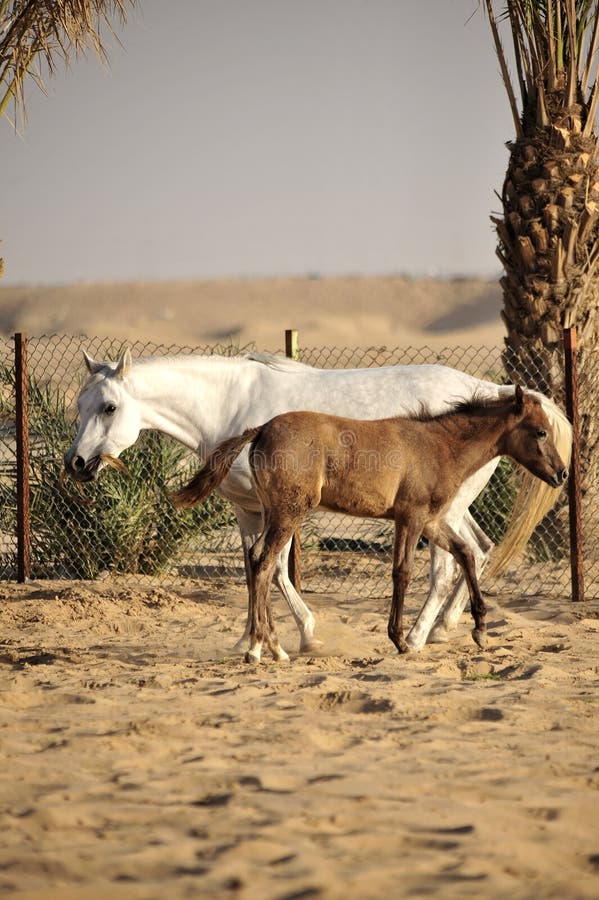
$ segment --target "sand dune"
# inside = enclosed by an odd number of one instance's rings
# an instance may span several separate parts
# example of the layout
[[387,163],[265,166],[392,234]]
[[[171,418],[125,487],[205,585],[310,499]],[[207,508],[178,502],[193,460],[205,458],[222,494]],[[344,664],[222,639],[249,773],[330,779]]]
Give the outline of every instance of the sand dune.
[[501,301],[498,283],[476,279],[416,280],[391,276],[378,278],[362,277],[276,279],[88,285],[75,285],[64,287],[0,287],[0,333],[8,335],[20,330],[31,335],[54,333],[120,338],[186,346],[234,342],[242,346],[252,343],[259,349],[281,349],[285,328],[298,328],[301,342],[305,347],[382,345],[393,347],[500,345],[504,332],[499,315]]

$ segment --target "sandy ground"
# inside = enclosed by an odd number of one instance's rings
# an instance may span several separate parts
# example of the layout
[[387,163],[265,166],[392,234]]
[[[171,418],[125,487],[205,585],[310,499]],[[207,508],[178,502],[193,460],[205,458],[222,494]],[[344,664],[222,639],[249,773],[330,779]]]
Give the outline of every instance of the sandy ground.
[[[67,900],[214,898],[283,900],[409,897],[486,898],[595,898],[599,896],[599,605],[543,598],[493,603],[490,615],[492,646],[483,654],[471,640],[466,616],[452,644],[429,646],[419,655],[398,657],[386,636],[385,602],[353,596],[310,596],[325,643],[323,655],[249,667],[231,651],[244,622],[245,590],[216,580],[176,593],[103,583],[0,585],[0,894],[9,897]],[[478,281],[419,282],[398,278],[310,279],[0,289],[0,334],[82,333],[188,346],[233,341],[272,350],[282,347],[284,328],[298,327],[303,347],[501,345],[498,285]],[[288,651],[298,646],[293,624],[277,602],[281,638]]]
[[[596,898],[599,894],[599,605],[544,598],[490,603],[491,648],[483,653],[471,641],[467,616],[450,645],[430,645],[420,654],[400,658],[386,638],[384,601],[309,595],[325,645],[323,657],[292,657],[290,664],[247,665],[230,651],[244,624],[245,592],[240,586],[215,582],[177,594],[160,589],[149,593],[105,582],[2,585],[0,660],[1,811],[0,830],[0,893],[8,897],[68,900],[198,898],[371,898],[435,896],[453,898]],[[298,643],[290,617],[275,603],[283,644],[292,652]]]

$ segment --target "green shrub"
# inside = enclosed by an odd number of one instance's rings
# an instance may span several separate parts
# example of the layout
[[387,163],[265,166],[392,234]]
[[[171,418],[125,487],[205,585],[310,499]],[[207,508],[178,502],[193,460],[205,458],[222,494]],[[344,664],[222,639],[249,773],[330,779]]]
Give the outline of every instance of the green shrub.
[[470,506],[470,511],[479,525],[494,543],[498,544],[507,530],[518,488],[517,480],[513,465],[507,458],[502,458],[485,488]]
[[[101,572],[153,574],[164,572],[191,536],[210,534],[235,522],[234,514],[227,502],[215,495],[200,507],[185,511],[175,511],[167,496],[168,491],[198,467],[198,460],[179,444],[155,432],[144,432],[136,445],[122,455],[130,473],[129,477],[110,469],[96,482],[84,485],[79,494],[70,479],[61,484],[63,454],[72,441],[73,431],[63,393],[59,389],[40,385],[30,379],[29,388],[30,463],[32,557],[33,577],[93,579]],[[16,514],[16,466],[12,462],[4,464],[0,477],[0,528],[7,533],[14,533]],[[0,413],[5,421],[14,416],[14,410],[5,402]],[[7,369],[1,376],[14,382],[14,373]]]

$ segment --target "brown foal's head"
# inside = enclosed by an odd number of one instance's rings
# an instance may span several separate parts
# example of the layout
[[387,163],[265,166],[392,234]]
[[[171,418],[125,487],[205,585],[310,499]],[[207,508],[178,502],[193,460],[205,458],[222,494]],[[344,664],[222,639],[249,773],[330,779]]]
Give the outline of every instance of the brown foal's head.
[[534,396],[524,393],[520,387],[516,385],[513,409],[514,425],[510,427],[506,436],[506,453],[540,479],[555,488],[560,487],[568,478],[568,471],[555,446],[551,426],[541,404]]

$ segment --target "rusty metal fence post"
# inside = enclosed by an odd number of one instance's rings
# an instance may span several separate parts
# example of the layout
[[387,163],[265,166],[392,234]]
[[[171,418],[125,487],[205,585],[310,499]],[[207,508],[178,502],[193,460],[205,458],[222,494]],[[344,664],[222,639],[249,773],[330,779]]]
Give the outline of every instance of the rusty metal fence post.
[[568,488],[569,510],[572,601],[584,601],[583,547],[580,460],[580,427],[578,397],[577,336],[576,327],[570,327],[563,330],[566,397],[566,411],[573,428],[573,443]]
[[29,452],[28,393],[27,342],[26,334],[18,333],[14,335],[15,345],[15,384],[16,388],[15,403],[17,464],[17,581],[24,584],[31,576],[31,536],[30,513]]
[[[292,583],[297,591],[301,591],[301,547],[300,534],[298,530],[293,536],[292,541],[289,559],[289,576]],[[298,336],[298,331],[293,329],[287,329],[285,332],[285,353],[288,358],[297,359],[299,355]]]

